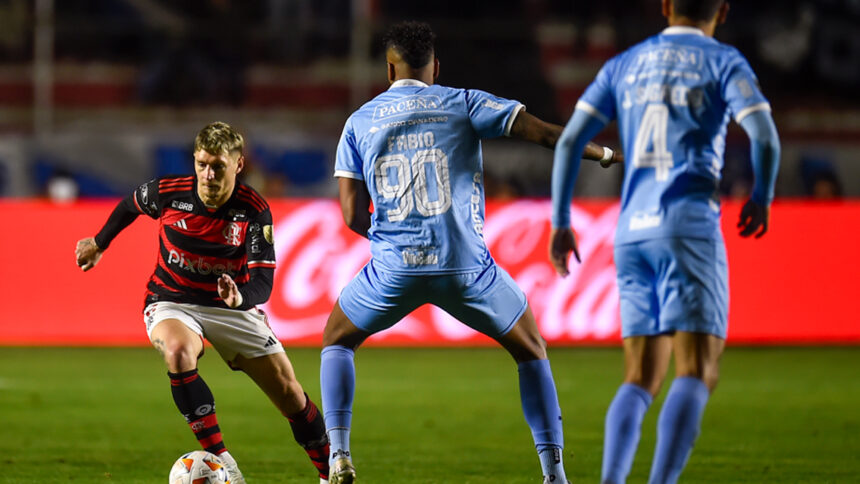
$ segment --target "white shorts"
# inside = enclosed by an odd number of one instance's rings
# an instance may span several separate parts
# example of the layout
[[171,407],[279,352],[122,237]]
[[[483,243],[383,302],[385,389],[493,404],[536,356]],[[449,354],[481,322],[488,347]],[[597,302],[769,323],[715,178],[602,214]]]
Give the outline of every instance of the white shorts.
[[202,337],[206,338],[232,369],[237,354],[249,359],[285,351],[268,324],[265,313],[255,308],[244,311],[190,304],[163,301],[148,305],[143,312],[148,337],[152,340],[152,330],[162,321],[174,318]]

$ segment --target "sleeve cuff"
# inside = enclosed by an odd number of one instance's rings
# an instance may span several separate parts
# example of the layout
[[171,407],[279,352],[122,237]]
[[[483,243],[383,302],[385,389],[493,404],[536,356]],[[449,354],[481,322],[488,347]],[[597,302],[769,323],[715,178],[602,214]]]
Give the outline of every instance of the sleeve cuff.
[[580,110],[588,114],[602,122],[604,125],[609,123],[610,119],[596,108],[590,104],[582,100],[578,100],[575,106],[575,110]]
[[240,310],[246,310],[251,308],[249,307],[244,307],[245,305],[245,300],[246,300],[240,288],[238,292],[239,298],[239,303],[235,307],[231,307],[231,309]]
[[770,112],[772,107],[766,102],[744,108],[736,114],[735,119],[736,123],[740,124],[743,119],[749,115],[755,112],[761,111],[765,111]]
[[110,244],[110,240],[105,240],[99,236],[102,234],[97,234],[93,239],[95,243],[99,250],[104,251],[107,249]]
[[345,170],[337,170],[333,173],[335,178],[349,178],[359,180],[365,180],[362,174],[357,173]]
[[551,224],[552,228],[570,228],[571,225],[570,220],[570,216],[569,212],[567,213],[553,213],[551,216]]
[[509,138],[511,130],[516,118],[521,111],[525,110],[525,105],[519,103],[513,110],[508,119],[505,127],[504,136]]

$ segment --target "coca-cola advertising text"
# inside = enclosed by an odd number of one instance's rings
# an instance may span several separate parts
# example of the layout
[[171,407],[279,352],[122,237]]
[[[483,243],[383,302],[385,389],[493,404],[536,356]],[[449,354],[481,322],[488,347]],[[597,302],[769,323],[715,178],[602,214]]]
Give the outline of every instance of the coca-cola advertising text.
[[[75,265],[73,252],[76,240],[97,233],[117,201],[92,201],[63,205],[27,200],[4,200],[0,207],[16,228],[2,239],[4,277],[0,278],[0,291],[5,297],[0,309],[0,344],[27,345],[147,345],[142,316],[144,286],[157,261],[157,224],[142,216],[115,239],[97,267],[85,274]],[[860,267],[860,202],[824,203],[776,201],[769,233],[759,240],[739,238],[735,225],[741,203],[723,203],[723,226],[729,257],[730,287],[729,342],[749,344],[860,343],[860,322],[851,302],[857,286],[853,276]],[[615,201],[588,201],[573,205],[572,216],[582,262],[571,261],[571,274],[564,279],[556,275],[547,259],[550,205],[545,199],[488,204],[483,236],[496,262],[506,269],[526,293],[544,338],[552,345],[617,344],[620,337],[619,307],[613,260],[613,238],[619,207]],[[277,265],[271,299],[261,307],[278,337],[288,345],[319,346],[326,319],[341,290],[369,259],[369,242],[345,228],[337,202],[332,200],[272,200]],[[452,346],[494,344],[490,339],[471,330],[435,306],[424,305],[390,329],[372,337],[367,344]]]

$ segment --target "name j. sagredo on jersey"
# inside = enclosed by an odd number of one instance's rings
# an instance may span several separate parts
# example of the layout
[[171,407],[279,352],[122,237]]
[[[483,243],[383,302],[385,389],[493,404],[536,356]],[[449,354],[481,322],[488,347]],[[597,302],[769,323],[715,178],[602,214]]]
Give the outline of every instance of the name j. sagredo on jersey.
[[220,307],[226,306],[217,293],[217,280],[224,273],[229,274],[240,288],[244,301],[240,309],[246,309],[266,300],[271,291],[275,261],[272,233],[271,213],[265,200],[251,188],[239,183],[228,201],[216,210],[207,208],[197,195],[195,176],[169,176],[150,181],[140,186],[118,206],[120,228],[110,221],[96,237],[96,244],[104,250],[115,235],[138,215],[143,214],[159,221],[159,253],[156,267],[147,285],[145,304],[161,301],[170,301]]

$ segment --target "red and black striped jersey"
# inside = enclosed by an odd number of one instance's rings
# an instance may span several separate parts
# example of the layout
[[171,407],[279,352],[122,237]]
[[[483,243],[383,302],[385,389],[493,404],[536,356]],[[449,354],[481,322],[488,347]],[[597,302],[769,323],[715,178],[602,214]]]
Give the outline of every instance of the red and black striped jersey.
[[243,297],[243,303],[238,309],[246,309],[266,301],[270,296],[275,265],[275,255],[272,232],[272,216],[268,204],[255,190],[238,182],[229,200],[216,210],[208,209],[198,197],[195,176],[166,176],[143,184],[117,206],[106,224],[96,237],[96,244],[102,249],[106,249],[111,240],[141,213],[159,221],[159,252],[155,269],[147,285],[145,304],[161,301],[170,301],[220,307],[227,307],[217,293],[217,281],[221,274],[227,273],[235,280]]

